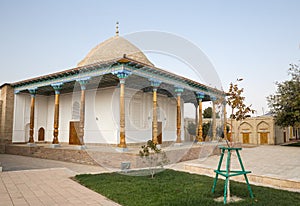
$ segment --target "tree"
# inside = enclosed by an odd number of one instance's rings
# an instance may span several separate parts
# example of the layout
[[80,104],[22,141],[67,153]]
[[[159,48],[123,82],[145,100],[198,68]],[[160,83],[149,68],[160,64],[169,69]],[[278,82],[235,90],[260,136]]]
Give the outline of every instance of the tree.
[[205,140],[207,136],[212,136],[211,126],[211,122],[210,121],[206,123],[204,123],[202,124],[203,138],[203,140]]
[[[242,94],[244,90],[243,88],[239,89],[238,85],[231,82],[230,84],[229,91],[227,94],[227,103],[231,108],[231,112],[230,116],[231,120],[231,124],[230,128],[231,134],[233,134],[232,132],[232,128],[233,120],[239,121],[251,116],[247,114],[250,113],[254,113],[255,110],[251,109],[251,105],[247,106],[244,104],[245,98]],[[227,196],[228,201],[230,201],[230,182],[228,179]],[[233,135],[231,135],[230,139],[231,143],[231,147],[232,145],[233,139]],[[230,171],[231,164],[229,161],[229,173]],[[237,81],[241,81],[244,79],[237,79]],[[232,153],[228,153],[229,156]]]
[[290,64],[290,67],[287,73],[291,76],[291,80],[283,81],[282,83],[276,82],[277,88],[276,93],[267,97],[268,105],[272,112],[275,116],[275,123],[280,126],[284,127],[291,126],[300,126],[300,66],[295,64]]
[[196,124],[192,122],[188,122],[188,128],[187,129],[190,135],[196,135]]
[[[244,102],[245,100],[245,98],[242,94],[244,90],[243,88],[239,89],[237,84],[233,84],[232,81],[230,84],[229,91],[227,94],[227,103],[230,107],[231,109],[230,120],[231,118],[231,123],[230,130],[232,134],[232,128],[233,120],[239,121],[251,116],[247,114],[249,113],[253,113],[252,114],[256,111],[252,109],[251,108],[252,105],[246,106]],[[231,135],[230,141],[233,142],[232,135]],[[242,79],[238,79],[238,81],[242,81]]]
[[[213,114],[212,109],[212,107],[206,107],[208,108],[204,109],[203,114],[203,118],[212,118],[212,112]],[[216,118],[220,118],[219,113],[216,113]]]
[[161,167],[161,169],[164,165],[168,164],[169,161],[166,155],[162,150],[158,148],[156,142],[155,144],[152,140],[148,140],[146,145],[141,146],[142,150],[139,151],[140,158],[141,157],[142,157],[144,161],[143,162],[147,164],[148,167],[149,165],[149,171],[152,179],[153,178],[154,178],[155,173],[157,172],[159,167]]
[[203,118],[212,118],[212,107],[206,107],[208,108],[204,109],[203,114]]

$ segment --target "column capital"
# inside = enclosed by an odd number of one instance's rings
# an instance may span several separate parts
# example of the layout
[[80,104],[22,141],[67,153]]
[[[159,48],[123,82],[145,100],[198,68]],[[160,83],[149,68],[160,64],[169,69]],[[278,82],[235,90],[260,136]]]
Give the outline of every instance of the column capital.
[[177,96],[181,96],[181,92],[182,94],[184,90],[183,88],[179,86],[175,86],[175,91],[177,95]]
[[86,90],[86,86],[87,84],[91,78],[89,77],[84,78],[75,80],[80,84],[82,90]]
[[123,69],[121,70],[113,71],[112,74],[117,75],[117,76],[121,81],[121,79],[125,79],[130,75],[131,75],[132,72],[128,70]]
[[211,95],[210,98],[211,101],[215,102],[217,99],[215,96]]
[[63,83],[54,83],[56,84],[51,84],[51,85],[55,91],[55,94],[60,94],[60,90],[62,89]]
[[32,89],[28,89],[28,90],[32,97],[34,97],[36,94],[38,88],[30,88]]
[[154,88],[158,88],[162,82],[158,80],[151,78],[149,80],[151,84],[152,87]]
[[203,92],[196,92],[197,99],[200,101],[202,101],[203,98],[204,100],[205,94],[204,92]]
[[222,100],[222,104],[225,106],[226,106],[227,102],[225,98]]

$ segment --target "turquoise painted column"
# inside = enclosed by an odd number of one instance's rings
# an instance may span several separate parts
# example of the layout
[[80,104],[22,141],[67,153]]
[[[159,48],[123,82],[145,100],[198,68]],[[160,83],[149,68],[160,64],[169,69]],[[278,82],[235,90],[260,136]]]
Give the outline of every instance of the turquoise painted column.
[[176,86],[175,88],[175,92],[177,96],[177,130],[176,132],[177,136],[176,143],[181,143],[181,121],[182,117],[181,112],[181,94],[183,93],[184,89],[181,87]]
[[59,128],[59,108],[60,92],[61,88],[62,90],[63,83],[56,83],[58,84],[53,84],[51,85],[55,91],[55,101],[54,118],[54,127],[53,136],[53,140],[52,144],[59,144],[58,138]]
[[125,81],[127,77],[131,74],[131,72],[126,70],[120,70],[115,72],[112,74],[116,74],[119,79],[120,83],[120,133],[119,137],[120,141],[118,145],[119,148],[127,148],[126,142],[125,127]]
[[31,99],[30,116],[30,124],[29,139],[28,143],[34,143],[34,122],[35,114],[34,116],[35,110],[35,101],[37,88],[33,88],[35,89],[30,89],[28,90],[31,95]]
[[150,79],[151,84],[153,92],[153,115],[152,132],[152,139],[153,143],[158,144],[158,130],[157,125],[158,127],[157,118],[157,92],[158,88],[161,83],[162,82],[154,79]]
[[213,135],[212,140],[216,140],[216,108],[215,103],[216,105],[216,100],[217,100],[215,96],[211,96],[211,100],[213,104],[212,111],[212,137]]
[[204,99],[205,95],[203,92],[196,92],[196,94],[198,102],[199,115],[198,116],[198,128],[197,126],[198,130],[197,137],[198,142],[202,142],[203,140],[203,131],[202,127],[203,123],[202,106],[202,100]]
[[79,136],[79,139],[80,145],[84,145],[84,136],[85,118],[85,97],[86,85],[87,85],[90,78],[89,76],[88,78],[82,79],[77,80],[81,87],[81,96],[80,113],[79,131],[78,138]]

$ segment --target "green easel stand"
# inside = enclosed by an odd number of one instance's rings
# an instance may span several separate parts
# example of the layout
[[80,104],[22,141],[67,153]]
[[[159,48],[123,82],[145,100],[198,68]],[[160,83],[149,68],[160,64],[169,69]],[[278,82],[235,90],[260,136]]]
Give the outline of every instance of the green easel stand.
[[[227,189],[228,185],[229,177],[241,175],[244,175],[250,195],[251,199],[252,198],[254,197],[246,174],[251,173],[251,171],[245,171],[239,152],[239,150],[242,150],[242,148],[221,147],[220,146],[221,151],[221,154],[217,170],[213,170],[216,174],[214,181],[213,187],[212,189],[212,193],[214,193],[218,178],[218,175],[221,175],[225,177],[224,194],[224,204],[226,204],[227,200]],[[235,151],[237,155],[240,165],[242,170],[235,170],[229,171],[229,167],[231,155],[230,155],[233,150],[233,152]],[[228,153],[226,165],[226,170],[221,170],[221,167],[225,151]]]

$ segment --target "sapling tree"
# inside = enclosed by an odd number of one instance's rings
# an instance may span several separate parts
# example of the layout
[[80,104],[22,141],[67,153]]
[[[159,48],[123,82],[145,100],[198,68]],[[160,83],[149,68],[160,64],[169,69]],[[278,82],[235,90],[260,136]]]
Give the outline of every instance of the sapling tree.
[[[227,94],[227,103],[230,107],[231,108],[231,112],[230,116],[231,122],[230,128],[231,134],[229,141],[230,139],[230,145],[228,146],[232,147],[234,144],[235,139],[233,135],[232,124],[233,126],[233,120],[240,121],[248,117],[250,117],[249,113],[253,113],[256,111],[252,109],[251,108],[252,105],[246,106],[244,102],[245,98],[242,94],[244,90],[243,88],[239,88],[237,83],[235,84],[234,85],[231,81],[229,88],[229,92]],[[230,201],[230,182],[228,179],[227,196],[227,200]],[[231,164],[229,161],[229,171],[230,173]],[[237,79],[237,81],[241,81],[244,79]],[[232,153],[228,153],[229,156]]]
[[139,154],[145,164],[149,167],[149,171],[152,179],[158,170],[158,168],[163,168],[164,165],[168,164],[168,159],[166,155],[162,150],[158,148],[156,142],[155,144],[152,140],[148,140],[146,145],[141,146],[142,150],[139,151]]
[[[256,111],[252,109],[251,108],[252,105],[246,106],[244,102],[245,100],[245,98],[242,94],[244,90],[243,88],[239,89],[237,84],[230,83],[229,91],[227,94],[227,103],[230,107],[231,109],[230,120],[231,118],[231,123],[230,127],[231,135],[230,140],[232,144],[234,141],[234,139],[232,134],[232,130],[233,120],[240,121],[248,117],[250,117],[249,113],[253,113],[252,114]],[[242,81],[242,79],[238,79],[237,81]]]

